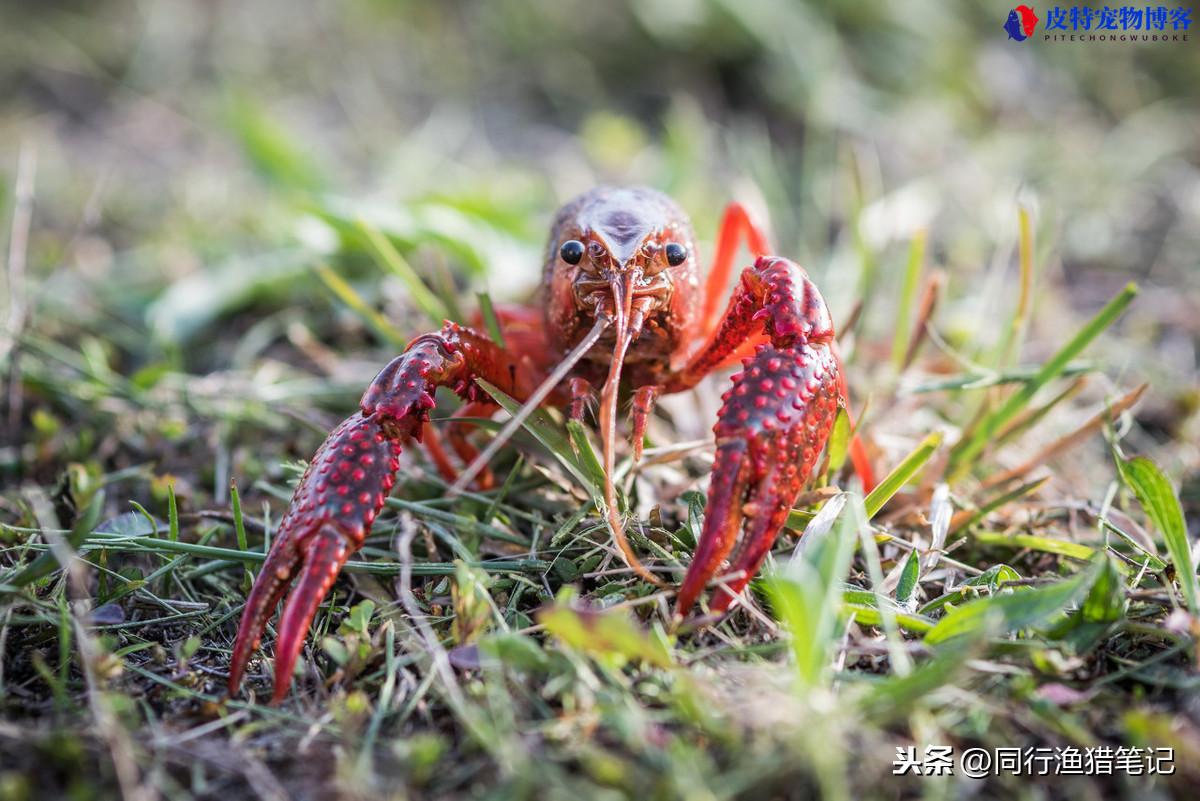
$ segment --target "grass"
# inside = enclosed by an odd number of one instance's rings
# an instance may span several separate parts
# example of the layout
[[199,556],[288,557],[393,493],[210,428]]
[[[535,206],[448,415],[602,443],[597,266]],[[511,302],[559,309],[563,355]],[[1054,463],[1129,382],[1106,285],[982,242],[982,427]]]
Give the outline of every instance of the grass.
[[[709,629],[669,631],[669,595],[639,581],[615,558],[602,519],[598,463],[587,432],[549,411],[534,415],[498,462],[498,489],[452,497],[416,451],[383,517],[316,619],[291,698],[280,710],[264,706],[270,661],[253,663],[247,699],[225,700],[221,682],[250,570],[261,561],[297,468],[265,469],[248,496],[231,483],[224,504],[199,491],[187,476],[157,478],[146,467],[106,473],[93,462],[75,465],[56,494],[32,484],[9,496],[3,551],[5,751],[33,755],[38,771],[4,773],[4,797],[21,798],[46,776],[69,792],[104,796],[110,786],[129,794],[303,794],[312,783],[352,795],[429,794],[569,795],[607,792],[718,798],[808,785],[831,797],[856,795],[873,786],[918,788],[917,780],[889,777],[894,748],[911,742],[968,746],[1133,744],[1193,748],[1189,733],[1170,724],[1175,695],[1192,685],[1193,635],[1178,615],[1195,604],[1195,569],[1171,481],[1147,458],[1119,459],[1107,472],[1122,484],[1088,504],[1044,495],[1047,464],[1028,466],[1036,479],[990,492],[988,481],[1026,447],[1027,431],[997,450],[990,435],[1023,415],[1072,417],[1073,411],[1032,407],[1042,390],[1065,405],[1074,362],[1134,297],[1126,288],[1042,364],[1010,370],[1002,381],[944,381],[916,397],[957,412],[906,455],[875,451],[888,472],[863,500],[836,470],[829,492],[798,508],[748,609]],[[632,509],[650,509],[634,532],[638,548],[666,575],[680,576],[698,532],[702,495],[667,498],[701,479],[712,445],[671,449],[671,419],[662,416],[642,470],[618,469]],[[85,355],[51,371],[30,367],[29,385],[64,397],[72,381],[126,382]],[[364,295],[327,267],[318,268],[328,290],[386,343],[381,317]],[[861,430],[872,443],[886,430],[890,410],[876,403]],[[146,503],[101,521],[101,510],[145,489]],[[148,402],[132,388],[124,397],[136,408]],[[63,726],[80,718],[93,724],[82,732]],[[988,392],[981,417],[971,400]],[[920,358],[905,372],[929,374]]]
[[[0,76],[10,55],[54,67],[25,79],[93,126],[74,137],[11,118],[22,98],[0,105],[0,127],[29,133],[0,186],[8,227],[0,376],[0,798],[584,798],[903,797],[1182,796],[1199,781],[1197,614],[1194,378],[1177,366],[1187,325],[1163,322],[1191,292],[1194,239],[1170,164],[1194,163],[1194,118],[1167,49],[1085,62],[1082,49],[1051,51],[1020,67],[1067,77],[1025,92],[1073,104],[1060,129],[1077,147],[1046,152],[1044,120],[981,78],[976,49],[1007,75],[1016,51],[993,50],[982,33],[1000,21],[961,16],[703,1],[686,20],[671,3],[636,3],[603,19],[492,3],[467,27],[406,6],[406,26],[367,6],[276,30],[252,13],[212,35],[222,90],[170,71],[188,48],[117,33],[80,37],[70,16],[35,17],[27,44],[0,32]],[[496,488],[453,494],[418,448],[410,451],[384,513],[318,613],[286,703],[270,708],[272,627],[237,699],[223,697],[230,650],[244,599],[306,460],[380,367],[413,336],[480,308],[485,329],[496,330],[495,305],[525,298],[537,280],[545,224],[563,193],[600,180],[652,182],[693,211],[702,252],[709,252],[721,203],[732,193],[770,213],[781,252],[807,263],[841,325],[857,427],[882,481],[864,494],[846,463],[851,417],[840,416],[827,460],[737,614],[712,625],[671,629],[671,593],[637,580],[608,541],[594,431],[547,409],[532,415],[492,463]],[[640,467],[623,451],[615,472],[634,547],[671,584],[683,575],[702,525],[714,409],[727,377],[717,376],[655,413]],[[1175,748],[1173,776],[1061,776],[1056,785],[995,775],[981,788],[958,777],[892,776],[897,749],[937,747]],[[116,189],[78,167],[113,138],[61,76],[64,64],[136,132],[149,125],[160,164],[143,174],[116,160]],[[540,88],[531,100],[551,120],[481,144],[473,132],[508,117],[513,70]],[[497,387],[483,386],[506,410],[476,424],[481,448],[517,408]],[[421,125],[398,123],[391,92],[435,110]],[[458,81],[499,99],[463,116]],[[717,114],[693,100],[721,85],[738,95]],[[334,143],[321,135],[333,107],[350,117]],[[567,84],[587,40],[591,82]],[[433,419],[444,428],[457,402],[443,393]],[[1129,99],[1140,91],[1168,99],[1144,109]],[[436,66],[416,81],[405,59]],[[947,172],[946,152],[975,178]],[[894,120],[884,142],[870,120]],[[660,74],[686,88],[655,89]]]

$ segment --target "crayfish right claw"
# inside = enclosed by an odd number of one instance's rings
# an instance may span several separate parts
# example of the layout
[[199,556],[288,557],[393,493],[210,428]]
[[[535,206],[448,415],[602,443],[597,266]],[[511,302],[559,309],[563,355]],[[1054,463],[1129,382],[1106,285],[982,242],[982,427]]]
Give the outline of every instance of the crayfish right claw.
[[402,444],[421,435],[438,386],[450,387],[468,403],[482,400],[474,378],[481,377],[506,386],[522,399],[528,395],[527,375],[511,355],[479,333],[448,322],[440,332],[422,335],[380,371],[360,401],[360,411],[343,422],[322,444],[299,482],[266,561],[245,605],[232,657],[228,685],[231,696],[238,689],[247,664],[279,600],[297,574],[298,581],[284,608],[276,644],[275,703],[286,695],[296,661],[316,611],[348,557],[360,548],[395,481]]
[[346,560],[360,547],[394,482],[401,443],[385,434],[386,418],[359,413],[344,421],[322,444],[298,485],[267,558],[245,605],[231,661],[228,688],[230,696],[237,691],[248,663],[275,608],[298,573],[299,579],[286,602],[277,635],[274,704],[285,697],[296,661],[317,608],[327,594]]

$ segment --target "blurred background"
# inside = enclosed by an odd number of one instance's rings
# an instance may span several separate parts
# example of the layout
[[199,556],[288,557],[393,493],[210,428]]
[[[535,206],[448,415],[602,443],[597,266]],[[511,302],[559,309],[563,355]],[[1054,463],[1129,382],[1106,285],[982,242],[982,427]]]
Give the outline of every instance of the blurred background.
[[[402,285],[379,274],[354,240],[354,224],[365,220],[391,236],[422,275],[520,300],[536,289],[544,234],[555,206],[598,182],[645,182],[671,193],[692,213],[702,240],[710,243],[722,204],[737,196],[771,220],[778,249],[809,267],[842,320],[862,297],[861,331],[890,332],[892,308],[872,301],[899,292],[909,240],[918,229],[928,230],[928,261],[949,274],[939,325],[951,344],[972,336],[980,348],[1004,332],[975,330],[980,313],[1015,299],[1018,206],[1033,213],[1038,268],[1034,319],[1051,334],[1094,309],[1132,278],[1145,290],[1112,348],[1137,345],[1138,368],[1165,390],[1155,401],[1163,419],[1183,423],[1194,406],[1200,290],[1200,131],[1195,44],[1010,42],[1002,27],[1009,9],[995,4],[694,0],[427,2],[44,2],[8,0],[0,37],[0,193],[11,211],[21,153],[27,157],[33,210],[24,277],[10,311],[22,329],[64,344],[94,343],[94,358],[149,389],[161,375],[250,365],[256,352],[289,337],[313,355],[344,331],[345,306],[321,287],[312,266],[331,261],[407,337],[428,325],[411,314]],[[326,360],[320,367],[353,383],[367,375]],[[259,337],[220,336],[251,326]]]

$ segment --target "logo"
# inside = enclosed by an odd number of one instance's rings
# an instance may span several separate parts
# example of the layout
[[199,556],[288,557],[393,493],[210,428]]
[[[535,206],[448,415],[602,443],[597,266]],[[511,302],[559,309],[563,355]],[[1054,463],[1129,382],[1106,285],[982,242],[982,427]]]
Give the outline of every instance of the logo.
[[1024,41],[1032,35],[1039,20],[1035,13],[1033,8],[1025,5],[1019,5],[1010,11],[1007,19],[1003,27],[1011,40]]
[[[1182,6],[1103,6],[1097,7],[1077,5],[1068,7],[1056,6],[1045,8],[1042,40],[1058,42],[1189,42],[1192,9]],[[1023,42],[1032,37],[1040,20],[1031,6],[1021,4],[1011,9],[1003,26],[1009,40]]]

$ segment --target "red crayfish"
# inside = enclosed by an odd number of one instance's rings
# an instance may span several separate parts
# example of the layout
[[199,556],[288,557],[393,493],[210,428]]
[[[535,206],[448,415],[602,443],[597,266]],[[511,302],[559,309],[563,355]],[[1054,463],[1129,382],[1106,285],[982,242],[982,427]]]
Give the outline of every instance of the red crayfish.
[[[330,433],[303,475],[243,611],[227,686],[235,693],[270,615],[293,580],[299,578],[283,609],[276,644],[274,702],[284,697],[313,616],[348,558],[361,546],[394,483],[402,448],[413,440],[423,442],[439,471],[449,479],[491,485],[486,459],[465,436],[466,425],[449,426],[447,436],[456,455],[470,466],[460,474],[428,419],[437,387],[451,387],[464,401],[457,416],[491,415],[498,407],[475,381],[484,378],[530,408],[546,403],[569,408],[572,418],[582,418],[595,386],[600,386],[598,415],[605,475],[604,506],[612,537],[628,565],[648,582],[662,583],[637,557],[626,538],[612,480],[619,396],[632,395],[632,439],[635,461],[657,396],[691,389],[709,373],[742,362],[743,370],[733,376],[715,426],[716,449],[702,534],[675,601],[676,618],[686,614],[728,559],[727,579],[718,585],[708,607],[713,614],[724,613],[762,564],[823,449],[847,393],[830,314],[819,291],[799,265],[768,253],[766,238],[739,203],[725,211],[713,267],[701,292],[693,230],[684,212],[669,197],[648,188],[597,188],[568,203],[555,217],[545,258],[542,304],[496,308],[504,347],[478,330],[447,321],[440,331],[419,336],[380,372],[363,395],[359,410]],[[742,240],[757,260],[744,270],[723,315],[718,307]],[[864,483],[871,481],[864,455],[856,440],[851,452]]]

